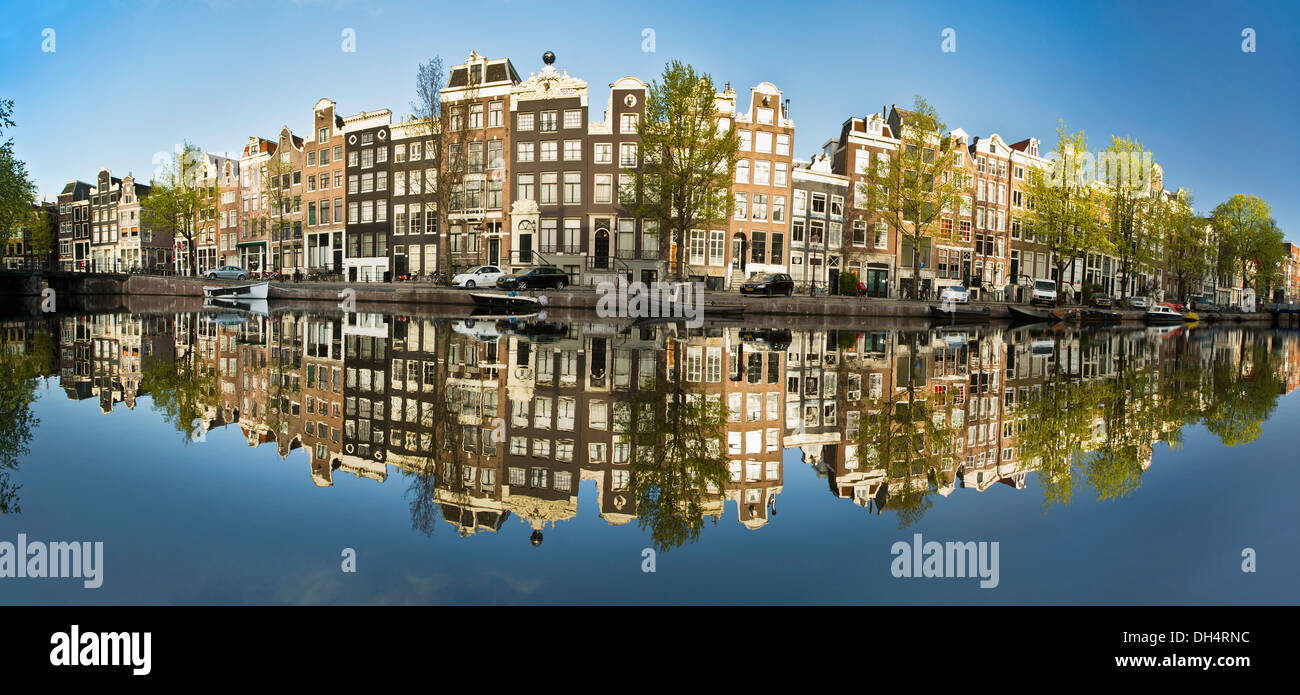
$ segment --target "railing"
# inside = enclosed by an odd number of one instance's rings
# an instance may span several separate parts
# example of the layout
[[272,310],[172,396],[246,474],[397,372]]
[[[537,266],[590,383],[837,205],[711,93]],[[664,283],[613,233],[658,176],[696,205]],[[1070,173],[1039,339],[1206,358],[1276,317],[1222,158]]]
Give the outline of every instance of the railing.
[[543,245],[541,251],[547,253],[573,255],[580,255],[584,253],[580,244],[569,244],[565,245]]
[[610,272],[620,274],[626,274],[631,272],[631,268],[626,262],[619,258],[614,256],[588,256],[586,266],[588,270]]
[[532,250],[527,251],[515,250],[510,252],[509,259],[509,265],[536,265],[553,266],[554,264],[549,258],[536,251]]

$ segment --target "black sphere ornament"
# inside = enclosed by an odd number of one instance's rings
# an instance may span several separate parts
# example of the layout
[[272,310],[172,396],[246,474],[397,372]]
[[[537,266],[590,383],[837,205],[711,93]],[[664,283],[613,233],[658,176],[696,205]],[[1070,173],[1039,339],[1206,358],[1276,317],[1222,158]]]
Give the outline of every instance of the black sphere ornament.
[[556,56],[552,51],[546,51],[542,57],[543,62],[547,65],[551,65],[555,62]]

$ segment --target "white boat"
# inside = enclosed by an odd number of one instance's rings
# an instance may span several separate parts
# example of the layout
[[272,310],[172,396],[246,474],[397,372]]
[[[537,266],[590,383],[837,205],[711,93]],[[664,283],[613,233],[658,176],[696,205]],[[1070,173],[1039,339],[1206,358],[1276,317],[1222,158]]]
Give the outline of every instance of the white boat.
[[1183,314],[1176,312],[1172,308],[1158,304],[1149,309],[1145,314],[1145,319],[1148,324],[1179,324],[1183,323],[1184,318]]
[[207,286],[203,287],[205,297],[210,298],[239,299],[243,300],[252,299],[259,299],[264,300],[268,298],[269,282],[261,282],[249,284],[224,286]]
[[525,311],[539,311],[544,302],[537,297],[521,295],[514,292],[508,293],[469,293],[477,306],[492,309],[504,310],[512,312]]

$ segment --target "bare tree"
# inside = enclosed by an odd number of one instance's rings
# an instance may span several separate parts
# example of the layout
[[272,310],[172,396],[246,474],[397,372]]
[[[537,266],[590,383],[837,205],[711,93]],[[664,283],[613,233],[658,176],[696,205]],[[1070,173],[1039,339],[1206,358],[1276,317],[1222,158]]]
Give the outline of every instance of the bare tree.
[[[410,104],[417,126],[415,131],[425,136],[424,159],[432,159],[433,165],[425,168],[423,177],[417,177],[420,181],[417,197],[421,202],[424,218],[421,222],[424,231],[438,232],[438,267],[444,278],[449,278],[452,272],[449,242],[444,242],[448,237],[449,213],[464,209],[466,175],[472,173],[468,156],[468,144],[478,140],[478,133],[486,124],[481,121],[476,128],[467,121],[467,108],[477,102],[481,76],[467,69],[462,83],[450,84],[441,57],[437,56],[417,67],[416,98]],[[459,88],[452,104],[443,104],[443,91],[450,87]]]

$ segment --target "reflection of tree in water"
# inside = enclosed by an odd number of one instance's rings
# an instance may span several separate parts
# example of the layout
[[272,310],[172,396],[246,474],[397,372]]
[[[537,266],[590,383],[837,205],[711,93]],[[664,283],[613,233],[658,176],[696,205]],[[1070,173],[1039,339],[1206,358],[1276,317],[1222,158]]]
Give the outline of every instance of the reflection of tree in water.
[[1069,506],[1076,486],[1074,472],[1085,456],[1086,447],[1092,435],[1091,416],[1100,402],[1100,390],[1082,380],[1062,374],[1058,367],[1040,391],[1020,406],[1019,413],[1024,416],[1025,427],[1018,437],[1022,458],[1027,461],[1036,461],[1039,481],[1044,495],[1044,510],[1056,505]]
[[1278,395],[1283,392],[1284,385],[1279,375],[1279,358],[1260,334],[1244,332],[1239,336],[1243,342],[1236,363],[1225,360],[1216,362],[1212,371],[1213,378],[1210,406],[1205,414],[1206,427],[1227,446],[1249,443],[1257,439],[1262,431],[1262,425],[1271,415],[1276,407]]
[[140,391],[151,393],[153,408],[180,433],[185,444],[190,444],[196,420],[206,421],[209,410],[216,407],[219,402],[218,376],[214,364],[203,359],[199,349],[197,325],[200,315],[192,314],[185,317],[186,344],[173,359],[150,360],[142,366]]
[[663,552],[698,539],[705,515],[706,497],[719,495],[727,480],[727,464],[720,445],[729,411],[718,396],[706,394],[685,384],[678,374],[676,379],[658,378],[644,381],[617,419],[632,446],[630,461],[630,490],[635,502],[640,528],[649,530],[656,550]]
[[[1020,406],[1026,420],[1018,438],[1022,460],[1035,464],[1043,491],[1045,508],[1070,504],[1078,470],[1099,501],[1124,497],[1138,488],[1158,440],[1175,449],[1181,447],[1184,426],[1201,422],[1228,447],[1258,438],[1264,421],[1271,416],[1282,386],[1277,355],[1259,334],[1238,333],[1244,343],[1235,359],[1217,351],[1210,365],[1202,365],[1198,341],[1184,336],[1167,337],[1154,344],[1124,339],[1117,341],[1113,373],[1101,380],[1086,380],[1054,370],[1045,384]],[[1201,337],[1212,344],[1224,338],[1223,334],[1213,333]]]
[[0,514],[21,513],[20,494],[21,485],[11,480],[11,473],[17,471],[22,458],[28,454],[33,431],[39,424],[39,420],[33,412],[32,405],[36,399],[36,388],[39,384],[43,365],[50,363],[54,348],[52,339],[47,330],[34,333],[30,346],[20,354],[0,351]]
[[946,481],[945,475],[951,466],[955,431],[947,412],[943,411],[936,399],[928,398],[923,384],[917,385],[914,380],[906,386],[899,387],[888,398],[866,401],[862,408],[859,428],[854,439],[856,446],[859,466],[867,470],[883,470],[887,475],[883,496],[877,499],[878,506],[896,511],[900,528],[906,528],[923,518],[933,504],[932,496]]
[[[404,472],[410,479],[407,491],[412,529],[429,536],[434,535],[438,520],[443,517],[440,489],[448,490],[460,474],[460,467],[466,464],[467,455],[463,448],[463,428],[460,422],[461,403],[458,397],[459,391],[447,387],[447,375],[444,370],[433,382],[433,391],[423,398],[431,405],[429,418],[421,420],[422,431],[429,433],[429,447]],[[433,353],[426,353],[439,364],[448,367],[449,342],[446,337],[447,323],[438,321],[436,334],[443,338],[436,341]],[[439,471],[439,461],[447,475]],[[460,519],[447,519],[459,525]],[[390,446],[396,446],[398,442],[390,442]]]

